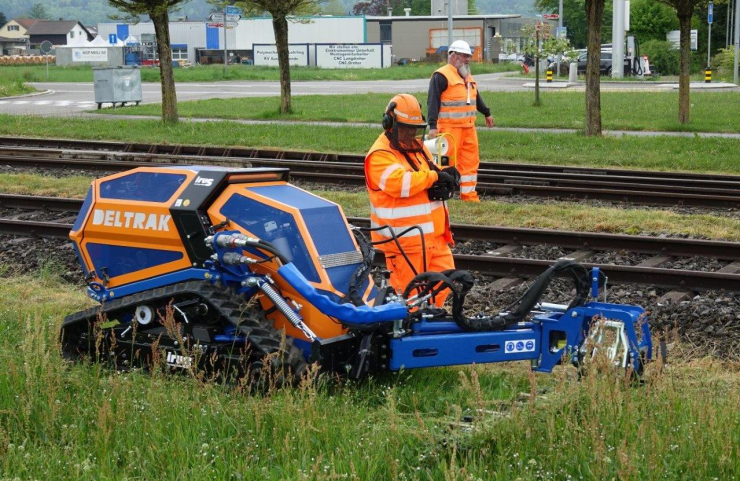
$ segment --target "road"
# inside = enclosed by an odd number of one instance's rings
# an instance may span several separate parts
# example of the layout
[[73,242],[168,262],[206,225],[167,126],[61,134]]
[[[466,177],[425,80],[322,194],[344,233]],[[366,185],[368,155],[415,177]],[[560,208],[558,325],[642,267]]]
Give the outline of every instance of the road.
[[[39,91],[51,91],[48,94],[14,99],[0,99],[0,113],[17,115],[74,116],[96,108],[93,83],[31,83]],[[291,86],[293,95],[373,93],[427,92],[428,79],[411,79],[413,80],[379,81],[294,81]],[[177,83],[176,88],[178,101],[183,101],[216,98],[251,97],[277,96],[280,92],[279,82],[271,81],[230,81],[207,83]],[[523,84],[531,83],[532,79],[515,78],[509,77],[510,73],[497,73],[476,76],[481,91],[532,91]],[[656,83],[624,82],[616,83],[602,82],[602,91],[615,90],[635,90],[656,89]],[[161,91],[159,83],[142,83],[142,103],[159,103],[161,99]],[[582,89],[582,85],[571,88]]]

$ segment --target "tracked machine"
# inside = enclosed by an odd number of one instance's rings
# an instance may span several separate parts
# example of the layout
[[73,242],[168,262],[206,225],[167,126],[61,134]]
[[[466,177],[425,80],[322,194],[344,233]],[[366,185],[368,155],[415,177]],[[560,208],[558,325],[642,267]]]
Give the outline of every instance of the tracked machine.
[[[357,378],[373,372],[464,364],[527,360],[535,371],[549,372],[563,361],[581,366],[600,348],[616,366],[639,372],[654,352],[645,312],[639,307],[597,301],[606,281],[604,274],[570,261],[559,261],[537,278],[527,292],[505,312],[467,314],[464,300],[475,282],[470,273],[458,270],[420,273],[403,292],[393,292],[373,269],[374,250],[362,229],[349,225],[340,206],[289,184],[286,168],[236,169],[179,166],[170,168],[140,168],[94,180],[70,234],[88,282],[88,295],[100,305],[65,317],[60,338],[65,357],[104,360],[122,369],[159,362],[173,370],[201,369],[221,379],[233,377],[264,379],[267,371],[294,383],[313,362],[322,370]],[[575,298],[567,305],[548,304],[540,299],[555,276],[568,276],[575,284]],[[443,289],[451,289],[449,309],[435,308],[430,300]]]

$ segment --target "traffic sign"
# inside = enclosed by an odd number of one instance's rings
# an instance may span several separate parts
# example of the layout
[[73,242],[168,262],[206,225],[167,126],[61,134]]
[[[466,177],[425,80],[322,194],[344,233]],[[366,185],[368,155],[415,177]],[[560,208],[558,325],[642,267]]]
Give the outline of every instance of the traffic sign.
[[238,15],[228,14],[225,16],[225,20],[229,22],[237,22],[241,19],[241,15]]
[[114,45],[117,43],[117,35],[115,34],[109,34],[108,39],[109,44]]
[[556,20],[559,19],[559,14],[544,14],[542,15],[544,19],[552,20]]
[[224,23],[227,28],[231,28],[236,27],[238,26],[238,22],[232,21],[228,21]]
[[559,38],[566,38],[567,34],[567,27],[556,27],[556,37]]
[[222,22],[207,22],[206,24],[208,28],[222,28],[224,27],[224,23]]
[[537,22],[535,25],[536,32],[537,31],[541,31],[542,29],[542,22]]
[[50,41],[46,40],[40,44],[40,51],[45,54],[47,54],[52,51],[53,45]]
[[239,15],[242,13],[241,9],[235,6],[226,6],[225,9],[225,14],[230,15]]
[[213,22],[222,22],[226,19],[224,19],[224,14],[222,13],[213,13],[209,15],[209,19]]

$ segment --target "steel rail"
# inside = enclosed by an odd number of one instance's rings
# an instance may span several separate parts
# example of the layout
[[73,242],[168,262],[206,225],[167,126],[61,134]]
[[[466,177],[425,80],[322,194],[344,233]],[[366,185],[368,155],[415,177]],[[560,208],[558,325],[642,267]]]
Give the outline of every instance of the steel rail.
[[[222,157],[294,160],[306,160],[362,163],[365,155],[353,154],[330,153],[234,147],[167,144],[149,144],[124,142],[34,138],[17,138],[0,136],[0,146],[11,147],[36,147],[43,148],[100,151],[146,154],[159,154],[173,156]],[[679,187],[691,187],[686,184],[705,184],[714,180],[721,186],[731,184],[740,185],[740,176],[719,174],[633,170],[608,168],[597,168],[533,164],[524,164],[481,161],[480,170],[491,170],[492,173],[516,175],[523,172],[530,176],[549,177],[560,174],[589,176],[588,178],[607,176],[615,180],[631,177],[658,182],[662,185],[670,183]]]
[[[670,288],[678,288],[696,290],[713,290],[740,291],[740,274],[669,269],[646,267],[583,263],[587,268],[598,267],[607,275],[610,283],[624,283],[647,284]],[[552,265],[554,261],[510,258],[481,255],[468,255],[456,254],[454,257],[456,266],[461,269],[476,271],[484,275],[533,278],[539,275]],[[57,238],[67,238],[72,225],[60,223],[0,219],[0,230],[3,234],[26,235]],[[377,259],[382,260],[381,252]]]
[[[740,191],[735,195],[708,195],[687,193],[683,191],[674,193],[660,192],[653,190],[634,191],[621,189],[611,189],[568,187],[522,184],[500,184],[480,182],[476,190],[483,195],[524,195],[555,198],[568,200],[575,199],[595,199],[643,204],[666,205],[687,205],[717,208],[737,208],[740,204]],[[328,161],[323,162],[255,159],[246,160],[230,158],[213,157],[202,159],[193,159],[192,165],[211,165],[241,167],[249,166],[262,167],[268,166],[290,168],[290,177],[311,182],[316,181],[338,185],[348,185],[363,186],[365,182],[362,166]],[[6,165],[67,169],[71,167],[100,171],[120,171],[143,166],[172,166],[178,159],[151,154],[146,160],[125,160],[125,154],[116,154],[116,160],[84,160],[77,158],[72,158],[5,156],[0,150],[0,162]]]
[[[452,224],[451,229],[457,239],[479,240],[498,244],[529,245],[551,245],[565,248],[599,250],[621,250],[677,257],[693,257],[700,256],[731,260],[740,260],[740,243],[727,241],[675,238],[665,238],[619,234],[610,234],[542,229],[484,226],[465,224]],[[82,199],[0,194],[0,207],[78,212],[82,206]],[[368,218],[349,217],[348,222],[359,227],[367,227],[371,224]]]

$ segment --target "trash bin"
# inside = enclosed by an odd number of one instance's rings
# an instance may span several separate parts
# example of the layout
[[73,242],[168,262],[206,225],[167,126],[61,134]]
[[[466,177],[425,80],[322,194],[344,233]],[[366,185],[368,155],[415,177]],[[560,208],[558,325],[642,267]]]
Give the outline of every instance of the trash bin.
[[94,73],[94,79],[95,101],[100,109],[103,103],[112,103],[114,108],[118,102],[122,106],[126,103],[135,103],[137,106],[142,100],[141,77],[141,73],[138,66],[118,66],[116,67],[98,67],[93,69]]

